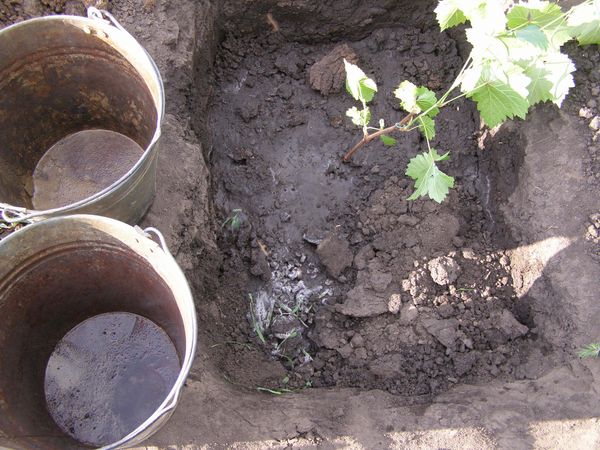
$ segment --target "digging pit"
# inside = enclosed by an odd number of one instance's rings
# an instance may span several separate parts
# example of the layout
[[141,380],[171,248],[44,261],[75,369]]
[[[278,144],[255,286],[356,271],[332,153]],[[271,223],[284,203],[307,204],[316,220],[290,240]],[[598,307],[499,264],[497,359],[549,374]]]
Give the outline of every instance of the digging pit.
[[195,291],[200,331],[197,359],[180,404],[170,422],[148,443],[162,448],[230,448],[432,448],[591,448],[599,442],[597,378],[600,373],[596,360],[578,360],[576,349],[598,339],[598,243],[588,229],[599,209],[598,144],[580,111],[597,90],[600,79],[597,49],[567,48],[577,67],[576,82],[561,111],[545,104],[534,109],[526,121],[510,122],[494,132],[481,130],[478,112],[471,102],[463,99],[440,113],[434,147],[453,156],[443,167],[458,183],[446,202],[406,201],[414,186],[404,173],[408,160],[427,146],[416,131],[398,135],[398,144],[390,149],[377,142],[359,151],[348,165],[341,162],[342,155],[361,137],[344,112],[355,103],[343,89],[335,63],[341,56],[355,60],[380,87],[372,107],[374,119],[393,123],[403,116],[390,92],[405,78],[439,92],[451,83],[469,52],[460,31],[440,34],[432,12],[436,2],[348,1],[323,2],[227,1],[217,6],[207,1],[156,2],[139,11],[130,0],[112,1],[112,13],[147,47],[165,76],[168,110],[160,158],[157,197],[143,224],[161,227]]

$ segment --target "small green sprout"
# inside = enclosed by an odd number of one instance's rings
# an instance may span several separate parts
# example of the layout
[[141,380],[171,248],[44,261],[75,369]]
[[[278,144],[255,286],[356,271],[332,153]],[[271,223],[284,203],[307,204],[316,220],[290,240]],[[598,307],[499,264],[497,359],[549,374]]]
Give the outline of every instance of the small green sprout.
[[591,343],[584,347],[578,352],[578,356],[583,359],[586,358],[596,357],[600,356],[600,343]]

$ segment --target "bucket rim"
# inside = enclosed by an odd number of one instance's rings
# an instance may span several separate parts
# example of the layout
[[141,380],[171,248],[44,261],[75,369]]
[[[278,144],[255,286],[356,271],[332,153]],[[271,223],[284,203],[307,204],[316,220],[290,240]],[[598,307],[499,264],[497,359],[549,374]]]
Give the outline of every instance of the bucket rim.
[[[157,65],[151,56],[135,37],[123,28],[118,27],[105,20],[73,15],[50,15],[30,19],[10,25],[0,30],[0,35],[41,22],[63,22],[95,28],[103,32],[108,42],[113,42],[121,38],[128,48],[135,48],[143,51],[143,62],[149,65],[149,74],[158,87],[156,94],[157,117],[155,125],[155,131],[152,139],[134,165],[123,175],[107,187],[85,198],[73,203],[59,207],[43,210],[29,209],[19,206],[5,204],[0,202],[0,209],[20,211],[14,219],[9,219],[4,214],[2,220],[9,222],[19,222],[67,215],[69,212],[103,199],[123,185],[133,176],[156,151],[156,147],[161,134],[161,129],[165,114],[165,96],[163,80]],[[128,55],[122,55],[130,62]]]
[[[180,293],[185,297],[187,308],[181,312],[190,318],[190,343],[186,338],[185,353],[182,358],[180,372],[173,386],[159,407],[139,426],[119,440],[99,448],[99,450],[112,450],[143,441],[157,431],[163,425],[160,421],[163,416],[167,416],[174,410],[178,403],[180,395],[190,371],[196,354],[198,329],[197,316],[193,296],[188,282],[181,268],[167,248],[151,239],[138,226],[137,228],[115,219],[91,214],[75,214],[66,216],[54,217],[28,225],[12,233],[0,241],[0,249],[8,244],[21,238],[24,234],[37,232],[39,228],[66,221],[83,223],[89,225],[101,224],[110,229],[117,230],[122,233],[127,234],[134,239],[143,239],[146,245],[152,246],[154,250],[160,250],[166,259],[166,263],[170,265],[169,270],[173,277],[172,285],[177,287]],[[138,243],[141,248],[145,244]]]

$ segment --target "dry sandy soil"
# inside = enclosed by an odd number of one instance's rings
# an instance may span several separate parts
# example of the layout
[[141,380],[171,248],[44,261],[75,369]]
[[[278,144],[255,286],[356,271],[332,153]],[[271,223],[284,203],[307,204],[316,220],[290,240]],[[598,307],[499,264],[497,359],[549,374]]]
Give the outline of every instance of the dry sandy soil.
[[[385,94],[405,78],[441,91],[453,80],[468,50],[460,31],[439,34],[432,12],[435,2],[338,0],[328,1],[112,0],[106,7],[150,52],[163,74],[167,96],[156,200],[142,223],[160,228],[193,287],[199,318],[198,354],[179,406],[169,423],[146,443],[147,448],[191,449],[208,448],[352,448],[363,449],[600,448],[600,395],[596,386],[600,361],[577,359],[579,347],[599,340],[600,301],[600,137],[590,125],[599,114],[600,58],[597,47],[566,46],[577,67],[576,85],[561,110],[545,104],[534,109],[526,121],[509,122],[493,133],[482,129],[476,109],[466,100],[440,115],[436,146],[453,152],[447,171],[457,179],[457,187],[442,206],[429,201],[406,202],[412,187],[403,174],[406,162],[424,146],[416,131],[399,137],[399,146],[389,149],[377,144],[358,153],[349,165],[340,158],[358,137],[343,114],[353,102],[341,89],[339,58],[353,58],[379,82],[381,94],[373,106],[378,116],[394,119],[401,113]],[[0,25],[52,12],[83,14],[83,4],[75,1],[1,1]],[[262,340],[255,331],[257,321],[263,324]]]

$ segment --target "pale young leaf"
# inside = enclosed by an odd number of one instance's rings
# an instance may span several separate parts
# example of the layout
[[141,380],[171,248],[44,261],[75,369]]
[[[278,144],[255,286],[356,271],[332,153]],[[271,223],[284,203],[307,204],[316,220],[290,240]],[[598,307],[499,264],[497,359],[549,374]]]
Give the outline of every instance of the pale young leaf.
[[367,102],[371,101],[377,89],[376,83],[372,79],[368,78],[364,72],[357,66],[344,59],[346,75],[346,89],[352,96],[356,100]]
[[371,116],[370,111],[368,107],[362,110],[358,110],[355,106],[347,110],[346,114],[352,121],[352,123],[360,127],[367,126],[370,120]]
[[401,107],[405,110],[410,113],[417,114],[421,111],[417,103],[417,86],[409,81],[406,80],[402,82],[394,92],[395,97],[400,100]]

